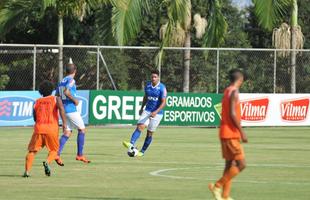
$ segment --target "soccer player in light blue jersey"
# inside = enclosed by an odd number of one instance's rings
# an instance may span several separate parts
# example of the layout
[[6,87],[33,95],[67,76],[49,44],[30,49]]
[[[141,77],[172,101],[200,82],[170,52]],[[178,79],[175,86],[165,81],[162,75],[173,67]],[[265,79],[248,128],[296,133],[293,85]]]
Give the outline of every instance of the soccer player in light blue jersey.
[[74,128],[78,130],[77,141],[77,153],[76,160],[81,161],[85,163],[91,162],[84,156],[83,152],[85,136],[85,126],[82,118],[80,114],[77,110],[77,107],[79,103],[76,92],[76,86],[74,78],[76,73],[77,69],[76,65],[72,63],[71,58],[69,63],[66,67],[66,76],[58,85],[56,91],[56,95],[61,97],[64,106],[67,122],[67,126],[65,131],[61,137],[59,142],[60,144],[57,157],[55,160],[58,165],[62,166],[64,165],[60,157],[63,149],[67,141],[72,134],[72,129]]
[[155,70],[151,72],[151,81],[148,81],[144,89],[145,93],[140,111],[139,110],[140,118],[137,123],[137,126],[131,137],[130,143],[125,141],[124,140],[123,144],[126,148],[130,149],[135,148],[135,144],[137,140],[138,140],[140,136],[142,131],[147,127],[147,134],[142,148],[136,156],[143,156],[145,152],[151,143],[153,134],[160,123],[163,116],[163,109],[166,105],[166,101],[167,91],[165,85],[159,81],[159,70]]

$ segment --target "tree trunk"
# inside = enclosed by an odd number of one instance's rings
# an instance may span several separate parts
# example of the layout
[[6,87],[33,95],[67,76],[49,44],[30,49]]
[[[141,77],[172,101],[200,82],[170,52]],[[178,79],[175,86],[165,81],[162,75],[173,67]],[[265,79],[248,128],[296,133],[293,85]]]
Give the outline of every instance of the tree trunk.
[[296,93],[296,50],[295,52],[296,46],[296,28],[298,24],[298,9],[297,0],[294,0],[293,3],[291,19],[291,49],[292,47],[293,51],[291,51],[291,93]]
[[[190,67],[190,63],[191,53],[190,49],[186,49],[185,51],[184,49],[184,66],[183,83],[183,92],[188,93],[189,91],[189,87]],[[184,47],[189,48],[191,47],[191,34],[189,30],[186,34],[186,38],[185,40]]]
[[[63,47],[61,46],[59,48],[58,66],[58,81],[61,82],[63,78]],[[58,45],[62,45],[64,44],[63,26],[63,17],[61,16],[59,16],[58,23]]]

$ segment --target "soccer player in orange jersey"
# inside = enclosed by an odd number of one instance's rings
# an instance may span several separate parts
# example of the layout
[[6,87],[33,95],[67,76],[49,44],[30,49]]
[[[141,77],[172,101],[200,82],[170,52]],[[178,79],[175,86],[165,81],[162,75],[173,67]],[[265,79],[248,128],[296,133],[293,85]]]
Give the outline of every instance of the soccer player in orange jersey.
[[240,142],[241,139],[245,143],[249,142],[248,141],[247,137],[241,126],[241,117],[239,97],[239,90],[244,80],[244,76],[241,70],[237,69],[233,69],[229,72],[230,86],[225,89],[224,94],[222,101],[222,115],[221,121],[219,135],[221,143],[223,157],[226,161],[223,176],[214,184],[209,184],[209,188],[216,200],[233,200],[230,196],[231,180],[237,175],[246,167],[244,152],[243,148]]
[[49,152],[49,153],[46,161],[43,162],[44,170],[46,175],[50,176],[51,172],[49,164],[56,158],[59,145],[58,134],[59,136],[59,126],[58,111],[59,111],[63,124],[63,128],[66,127],[66,120],[63,105],[61,99],[57,97],[51,95],[55,85],[48,81],[44,81],[39,87],[39,92],[43,97],[36,100],[34,107],[33,113],[33,117],[35,122],[33,134],[28,146],[28,154],[26,155],[26,159],[24,177],[29,177],[29,173],[31,169],[34,158],[37,152],[43,148],[45,145]]

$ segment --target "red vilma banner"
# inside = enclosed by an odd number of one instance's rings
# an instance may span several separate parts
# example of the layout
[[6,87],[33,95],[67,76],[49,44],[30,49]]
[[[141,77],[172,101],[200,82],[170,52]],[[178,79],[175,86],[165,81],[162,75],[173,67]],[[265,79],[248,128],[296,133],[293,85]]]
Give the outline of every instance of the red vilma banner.
[[310,125],[309,106],[310,98],[310,94],[240,94],[241,109],[242,121],[242,126],[305,126]]

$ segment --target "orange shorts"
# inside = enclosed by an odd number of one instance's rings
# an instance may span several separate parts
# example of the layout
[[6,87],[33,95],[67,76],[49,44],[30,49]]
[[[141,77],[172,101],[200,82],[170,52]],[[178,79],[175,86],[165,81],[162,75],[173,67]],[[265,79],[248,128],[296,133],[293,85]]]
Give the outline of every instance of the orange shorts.
[[245,159],[244,151],[239,139],[221,139],[222,153],[224,159],[227,160],[241,160]]
[[33,134],[28,146],[28,151],[37,151],[41,150],[45,145],[47,149],[49,150],[47,151],[58,151],[59,147],[59,145],[58,134],[39,134],[33,133]]

